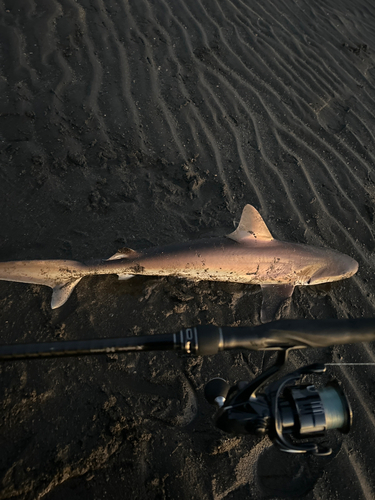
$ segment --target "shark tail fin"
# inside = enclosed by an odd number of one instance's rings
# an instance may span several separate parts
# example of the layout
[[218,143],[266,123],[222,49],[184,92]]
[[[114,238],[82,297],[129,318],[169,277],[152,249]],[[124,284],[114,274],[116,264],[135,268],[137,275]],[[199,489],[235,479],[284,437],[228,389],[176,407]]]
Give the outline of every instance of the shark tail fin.
[[51,304],[52,309],[60,307],[67,301],[78,282],[89,273],[87,266],[76,261],[60,260],[34,260],[30,261],[22,261],[0,262],[0,280],[19,282],[50,286],[53,290]]

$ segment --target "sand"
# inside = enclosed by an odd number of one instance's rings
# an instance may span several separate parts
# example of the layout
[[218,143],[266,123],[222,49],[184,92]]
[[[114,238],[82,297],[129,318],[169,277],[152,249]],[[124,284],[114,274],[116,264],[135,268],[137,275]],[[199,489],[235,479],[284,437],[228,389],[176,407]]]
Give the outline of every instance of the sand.
[[[374,262],[375,172],[375,6],[368,0],[272,0],[188,0],[1,0],[0,9],[0,260],[107,258],[124,246],[138,249],[232,232],[246,202],[258,208],[275,238],[332,248],[350,255],[360,263],[357,275],[331,287],[298,287],[281,316],[287,318],[331,318],[372,317],[375,305]],[[328,439],[334,452],[326,458],[282,454],[267,438],[225,435],[211,424],[214,410],[203,398],[204,384],[217,375],[233,383],[254,378],[274,357],[270,354],[232,351],[197,359],[174,352],[140,353],[0,364],[1,429],[0,434],[1,498],[61,500],[66,499],[280,499],[373,498],[375,461],[375,366],[330,367],[326,379],[338,377],[353,406],[354,420],[351,432],[344,437],[334,431]],[[174,332],[182,327],[203,324],[242,326],[259,324],[261,294],[258,286],[140,277],[120,283],[115,276],[84,278],[63,308],[50,310],[51,290],[45,287],[0,282],[1,343],[63,340]],[[311,362],[375,362],[374,346],[358,345],[293,352],[288,365],[290,371]]]

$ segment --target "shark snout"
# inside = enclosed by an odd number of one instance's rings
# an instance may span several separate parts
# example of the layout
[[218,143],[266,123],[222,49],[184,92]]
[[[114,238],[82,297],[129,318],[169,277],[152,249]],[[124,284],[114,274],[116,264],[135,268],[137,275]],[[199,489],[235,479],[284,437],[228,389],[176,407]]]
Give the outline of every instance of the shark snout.
[[358,262],[352,258],[346,255],[342,255],[340,260],[337,264],[338,267],[337,272],[338,279],[341,279],[348,278],[354,275],[358,270]]
[[350,261],[348,275],[347,277],[353,276],[358,270],[359,265],[357,261],[349,257]]
[[328,263],[317,271],[311,278],[309,284],[317,284],[324,283],[341,280],[353,276],[358,270],[358,262],[354,259],[348,256],[343,254],[335,255],[335,258]]

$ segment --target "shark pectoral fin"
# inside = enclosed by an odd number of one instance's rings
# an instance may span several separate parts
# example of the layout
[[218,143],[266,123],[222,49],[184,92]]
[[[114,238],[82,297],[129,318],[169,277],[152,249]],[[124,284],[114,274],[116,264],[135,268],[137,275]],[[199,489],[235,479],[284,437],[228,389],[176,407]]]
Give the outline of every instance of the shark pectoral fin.
[[278,285],[261,285],[262,292],[263,296],[262,303],[260,318],[262,323],[266,323],[272,321],[274,318],[275,314],[283,302],[288,298],[292,296],[294,289],[294,285],[282,284]]
[[257,210],[253,206],[248,204],[244,208],[241,217],[240,222],[236,230],[232,233],[226,236],[238,242],[240,242],[248,238],[263,241],[272,241],[273,238],[263,219]]
[[75,287],[82,278],[78,278],[78,279],[68,282],[54,286],[52,295],[51,304],[51,309],[55,309],[63,305],[68,299],[73,291]]

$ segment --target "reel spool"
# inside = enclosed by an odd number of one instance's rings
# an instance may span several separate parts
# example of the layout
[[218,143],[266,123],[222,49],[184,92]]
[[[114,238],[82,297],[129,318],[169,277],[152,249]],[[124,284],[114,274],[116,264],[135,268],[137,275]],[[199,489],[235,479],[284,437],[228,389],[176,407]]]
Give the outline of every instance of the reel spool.
[[292,453],[308,453],[320,456],[332,454],[332,449],[322,447],[315,443],[301,441],[312,437],[324,436],[326,432],[335,429],[345,433],[349,432],[352,420],[352,412],[349,402],[337,381],[330,382],[325,387],[317,389],[313,384],[297,384],[304,375],[311,374],[323,374],[326,369],[325,365],[316,364],[301,368],[271,383],[287,359],[287,350],[279,351],[278,359],[275,364],[265,372],[250,383],[240,382],[232,388],[221,378],[212,379],[205,387],[205,395],[208,402],[216,404],[219,408],[215,417],[215,425],[225,432],[233,434],[243,434],[268,435],[281,451]]

